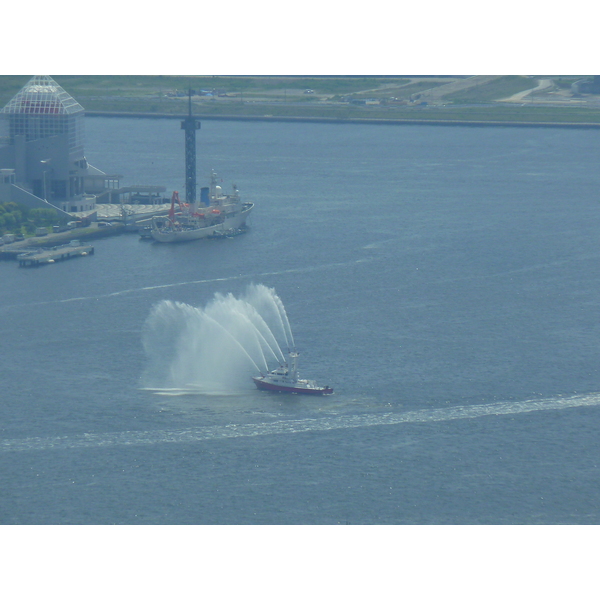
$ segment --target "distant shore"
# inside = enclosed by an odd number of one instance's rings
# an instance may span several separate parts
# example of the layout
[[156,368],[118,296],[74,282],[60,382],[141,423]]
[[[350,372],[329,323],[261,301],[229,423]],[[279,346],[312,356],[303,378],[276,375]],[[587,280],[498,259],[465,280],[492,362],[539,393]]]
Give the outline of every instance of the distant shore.
[[[196,114],[195,117],[199,120],[251,121],[346,124],[391,125],[424,125],[447,126],[492,127],[526,127],[594,129],[600,128],[600,123],[515,121],[471,120],[425,119],[412,119],[356,118],[352,117],[346,118],[320,117],[256,115],[218,115]],[[146,112],[103,111],[86,111],[86,116],[91,117],[169,119],[184,119],[187,114],[177,114]]]

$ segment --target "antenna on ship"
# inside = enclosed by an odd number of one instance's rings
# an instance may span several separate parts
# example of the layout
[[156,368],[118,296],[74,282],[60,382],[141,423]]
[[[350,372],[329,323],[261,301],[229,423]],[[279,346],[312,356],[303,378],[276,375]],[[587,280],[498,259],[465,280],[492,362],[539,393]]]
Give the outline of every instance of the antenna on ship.
[[188,96],[188,115],[181,123],[181,127],[185,132],[185,174],[186,196],[186,202],[191,205],[195,204],[196,198],[196,130],[201,129],[201,123],[192,115],[192,104],[191,99],[192,95],[192,91],[190,86]]

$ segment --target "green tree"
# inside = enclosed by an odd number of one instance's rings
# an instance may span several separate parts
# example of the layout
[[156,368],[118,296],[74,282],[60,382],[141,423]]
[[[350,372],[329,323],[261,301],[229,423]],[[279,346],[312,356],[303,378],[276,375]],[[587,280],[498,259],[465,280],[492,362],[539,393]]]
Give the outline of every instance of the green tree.
[[20,233],[22,230],[22,225],[26,222],[28,210],[26,206],[21,206],[13,202],[7,202],[0,205],[0,217],[2,218],[0,232],[2,234],[9,232]]
[[15,220],[15,225],[16,227],[20,227],[23,221],[23,215],[21,211],[22,210],[16,209],[11,212]]
[[44,208],[37,208],[29,210],[29,217],[37,227],[50,226],[56,224],[58,224],[59,218],[55,210]]
[[7,202],[3,204],[6,211],[7,212],[12,212],[20,209],[19,205],[14,202]]
[[8,212],[3,215],[5,229],[9,231],[15,228],[16,224],[16,220],[14,215],[10,212]]

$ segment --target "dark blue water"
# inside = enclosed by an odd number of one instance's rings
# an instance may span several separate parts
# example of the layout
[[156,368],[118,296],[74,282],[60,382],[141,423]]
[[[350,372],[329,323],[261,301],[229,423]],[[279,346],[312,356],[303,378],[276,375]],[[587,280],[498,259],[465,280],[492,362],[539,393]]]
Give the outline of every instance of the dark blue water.
[[[198,135],[198,166],[204,181],[211,167],[256,205],[248,234],[221,242],[203,241],[182,245],[157,245],[128,235],[97,241],[93,256],[30,270],[1,262],[0,524],[579,524],[600,523],[600,346],[600,212],[597,132],[582,130],[238,123],[206,121]],[[143,389],[141,377],[149,362],[141,342],[145,322],[154,304],[167,299],[202,308],[218,293],[240,296],[251,282],[274,288],[285,306],[301,356],[301,374],[334,387],[336,394],[326,398],[272,396],[256,391],[250,381],[228,393],[167,395]],[[183,191],[183,135],[176,120],[86,119],[87,160],[107,173],[125,175],[124,184],[156,184]],[[165,365],[182,359],[164,348]]]

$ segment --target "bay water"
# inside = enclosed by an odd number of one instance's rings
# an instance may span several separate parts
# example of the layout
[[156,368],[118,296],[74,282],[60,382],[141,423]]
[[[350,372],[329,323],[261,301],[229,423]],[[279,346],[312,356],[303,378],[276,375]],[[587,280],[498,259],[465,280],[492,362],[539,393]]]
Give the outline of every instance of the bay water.
[[[583,129],[414,126],[204,121],[197,137],[199,186],[215,168],[225,190],[236,182],[243,198],[256,204],[247,233],[229,240],[157,245],[130,233],[95,241],[95,255],[33,269],[19,269],[14,262],[1,262],[0,524],[596,524],[600,522],[600,349],[600,212],[597,131]],[[280,298],[300,354],[300,374],[335,389],[335,395],[323,397],[273,395],[256,390],[250,378],[254,367],[223,353],[216,361],[199,350],[214,342],[212,333],[189,335],[187,344],[163,344],[150,315],[165,301],[184,308],[178,326],[193,334],[195,319],[220,298],[243,299],[253,284]],[[105,173],[123,175],[122,185],[161,185],[184,194],[184,140],[177,120],[86,118],[86,157]],[[163,373],[196,374],[196,389],[177,385]],[[220,386],[201,386],[211,372],[219,375]]]

